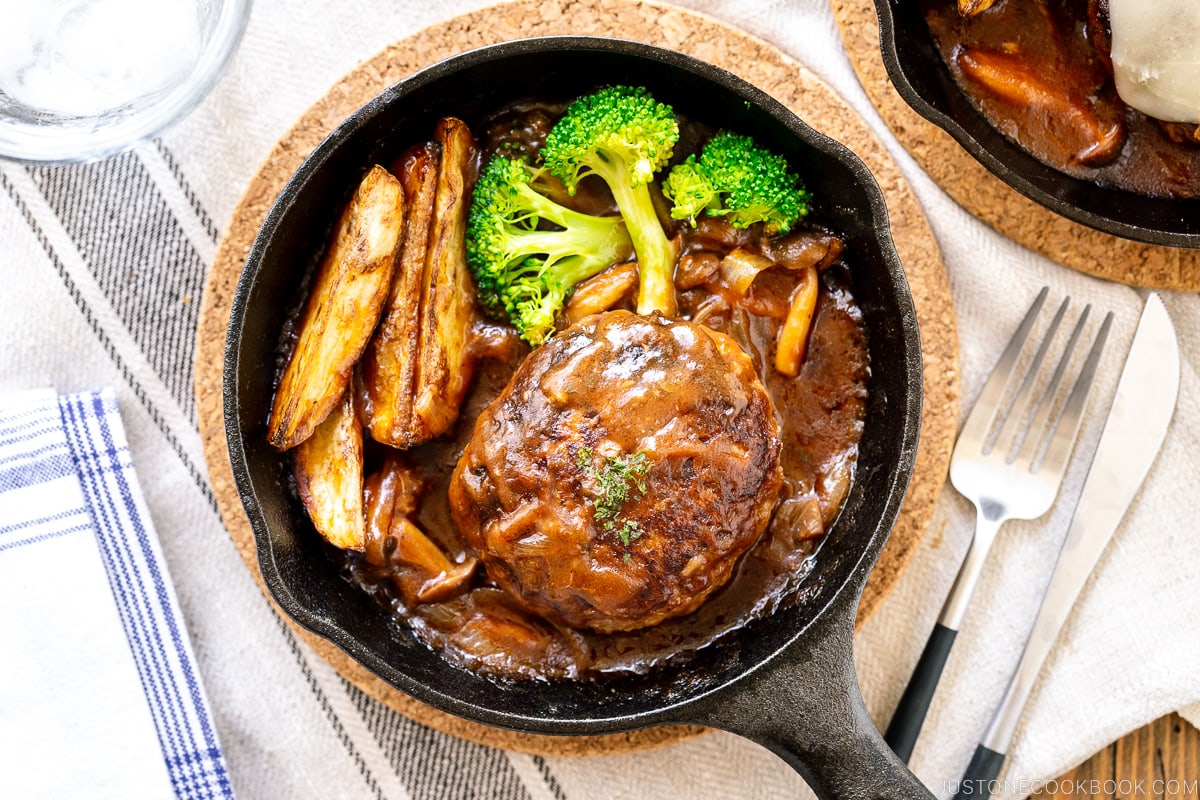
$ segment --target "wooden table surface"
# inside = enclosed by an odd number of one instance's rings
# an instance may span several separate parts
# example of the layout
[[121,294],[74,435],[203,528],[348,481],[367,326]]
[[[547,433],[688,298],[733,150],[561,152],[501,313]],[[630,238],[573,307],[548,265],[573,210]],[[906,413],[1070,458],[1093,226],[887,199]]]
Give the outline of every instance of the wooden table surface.
[[1049,782],[1043,791],[1033,796],[1039,800],[1078,800],[1082,798],[1108,798],[1124,800],[1197,800],[1200,796],[1200,731],[1173,712],[1120,739],[1055,781]]

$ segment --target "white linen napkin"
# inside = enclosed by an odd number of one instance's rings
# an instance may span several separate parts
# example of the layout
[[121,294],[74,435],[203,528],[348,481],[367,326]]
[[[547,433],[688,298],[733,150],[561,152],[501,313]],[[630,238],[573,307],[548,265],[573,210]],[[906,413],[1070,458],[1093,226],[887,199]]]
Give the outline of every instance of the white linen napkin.
[[60,397],[48,389],[20,392],[0,398],[0,692],[0,758],[4,796],[26,798],[111,798],[118,800],[233,797],[229,777],[167,571],[133,469],[114,394],[111,390]]

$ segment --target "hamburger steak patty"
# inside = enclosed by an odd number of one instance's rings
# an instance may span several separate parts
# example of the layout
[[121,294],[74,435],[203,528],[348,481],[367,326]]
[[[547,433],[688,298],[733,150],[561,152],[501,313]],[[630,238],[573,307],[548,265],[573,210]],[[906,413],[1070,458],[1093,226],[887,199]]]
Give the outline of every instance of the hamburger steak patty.
[[774,408],[748,357],[731,338],[690,322],[613,311],[589,317],[559,333],[525,360],[501,393],[482,414],[450,480],[449,499],[454,520],[495,581],[531,610],[557,623],[605,632],[639,629],[692,611],[729,579],[739,558],[757,540],[769,522],[782,483],[780,431]]

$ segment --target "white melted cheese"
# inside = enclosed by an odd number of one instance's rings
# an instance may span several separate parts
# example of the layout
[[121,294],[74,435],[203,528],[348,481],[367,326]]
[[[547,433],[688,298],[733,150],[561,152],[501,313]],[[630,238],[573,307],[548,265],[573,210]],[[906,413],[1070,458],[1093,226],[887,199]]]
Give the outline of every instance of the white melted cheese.
[[1200,123],[1200,0],[1109,0],[1113,66],[1117,91],[1126,103],[1152,117],[1166,121]]

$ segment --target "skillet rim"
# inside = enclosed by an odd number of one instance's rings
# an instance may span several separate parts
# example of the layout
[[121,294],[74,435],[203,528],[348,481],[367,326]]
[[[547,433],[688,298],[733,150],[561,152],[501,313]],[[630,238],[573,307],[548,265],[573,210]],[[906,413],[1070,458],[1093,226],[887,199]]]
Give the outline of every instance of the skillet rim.
[[[223,404],[229,450],[237,487],[253,529],[264,583],[279,606],[303,627],[335,644],[387,683],[443,711],[506,728],[544,733],[604,733],[668,722],[681,709],[750,675],[791,646],[836,603],[856,602],[866,578],[898,514],[916,450],[919,431],[922,372],[915,313],[899,259],[892,244],[883,195],[866,166],[843,145],[813,130],[786,108],[739,77],[697,59],[638,42],[601,37],[553,36],[504,42],[456,55],[418,72],[380,93],[343,122],[317,147],[287,183],[267,215],[251,249],[233,299],[224,363]],[[335,151],[393,103],[455,71],[521,54],[551,52],[568,48],[659,60],[754,103],[807,146],[851,173],[867,196],[872,230],[897,296],[899,337],[903,340],[904,423],[899,442],[900,456],[888,487],[886,504],[853,562],[836,577],[836,586],[824,594],[828,601],[814,613],[808,624],[793,631],[771,655],[737,671],[734,679],[642,712],[563,719],[486,708],[454,694],[437,690],[390,664],[332,620],[309,609],[284,581],[248,464],[239,410],[240,354],[250,291],[261,267],[265,249],[312,176],[331,160]]]

